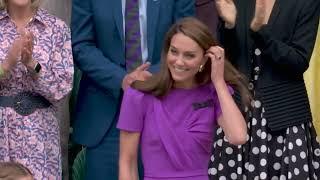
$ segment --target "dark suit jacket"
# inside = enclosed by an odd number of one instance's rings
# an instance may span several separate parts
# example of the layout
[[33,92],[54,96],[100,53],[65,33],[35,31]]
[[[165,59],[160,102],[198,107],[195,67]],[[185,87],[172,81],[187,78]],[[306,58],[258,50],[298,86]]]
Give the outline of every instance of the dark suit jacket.
[[[123,78],[127,73],[125,67],[125,60],[122,13],[121,0],[73,0],[72,15],[72,21],[71,26],[72,30],[73,50],[75,63],[83,73],[80,85],[75,113],[75,118],[73,123],[75,141],[83,145],[92,146],[96,145],[101,140],[117,117],[120,104],[122,91],[121,86]],[[165,34],[174,21],[181,17],[194,15],[194,0],[148,0],[147,5],[147,34],[148,58],[154,66],[160,62],[160,54],[162,47],[162,43]]]
[[249,27],[254,14],[255,0],[244,0],[242,1],[235,1],[238,12],[236,27],[230,30],[224,29],[222,31],[223,42],[233,64],[249,77],[252,70],[251,60],[254,43],[262,52],[262,66],[257,87],[257,96],[262,99],[265,109],[265,115],[267,119],[270,130],[280,130],[290,126],[307,122],[311,120],[311,115],[306,91],[303,78],[303,73],[307,70],[314,45],[318,26],[320,9],[319,8],[320,0],[276,0],[268,25],[264,26],[257,32],[250,31]]

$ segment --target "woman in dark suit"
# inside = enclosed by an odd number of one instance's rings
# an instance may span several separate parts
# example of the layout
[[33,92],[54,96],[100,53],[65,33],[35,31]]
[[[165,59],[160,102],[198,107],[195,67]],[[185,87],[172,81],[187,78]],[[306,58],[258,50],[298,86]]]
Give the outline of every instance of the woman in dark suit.
[[245,145],[236,147],[229,144],[225,139],[222,130],[218,128],[209,170],[210,179],[292,179],[296,180],[320,178],[320,146],[313,126],[308,99],[303,78],[303,74],[308,67],[310,57],[313,49],[317,31],[317,25],[319,21],[320,0],[243,0],[239,1],[227,0],[216,0],[216,5],[220,16],[223,21],[221,31],[222,42],[230,55],[229,59],[241,71],[246,74],[250,82],[249,88],[252,92],[254,98],[250,107],[246,108],[248,125],[248,141]]

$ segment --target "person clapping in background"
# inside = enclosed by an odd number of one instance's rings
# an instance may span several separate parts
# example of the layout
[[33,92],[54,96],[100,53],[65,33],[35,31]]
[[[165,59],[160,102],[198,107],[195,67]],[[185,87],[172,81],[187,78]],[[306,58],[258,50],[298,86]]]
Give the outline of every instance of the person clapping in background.
[[68,26],[62,21],[39,8],[40,1],[36,0],[1,0],[0,3],[0,48],[0,113],[1,117],[0,122],[0,161],[10,162],[11,161],[18,162],[30,169],[35,179],[61,179],[61,159],[58,121],[55,116],[56,109],[54,105],[71,91],[72,87],[73,73],[73,60],[72,56],[70,32]]

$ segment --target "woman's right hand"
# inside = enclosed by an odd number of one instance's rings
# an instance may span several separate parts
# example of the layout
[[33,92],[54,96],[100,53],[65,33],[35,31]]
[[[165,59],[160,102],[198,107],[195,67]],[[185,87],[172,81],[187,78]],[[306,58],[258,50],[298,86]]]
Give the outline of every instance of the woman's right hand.
[[235,28],[234,27],[236,23],[236,18],[237,10],[235,5],[234,0],[215,0],[216,8],[220,17],[222,18],[225,23],[225,27],[229,29]]
[[7,72],[11,70],[17,64],[19,56],[21,56],[22,42],[23,44],[22,39],[18,38],[20,39],[16,39],[12,44],[12,45],[9,50],[5,60],[2,64],[2,69],[3,67],[4,72]]

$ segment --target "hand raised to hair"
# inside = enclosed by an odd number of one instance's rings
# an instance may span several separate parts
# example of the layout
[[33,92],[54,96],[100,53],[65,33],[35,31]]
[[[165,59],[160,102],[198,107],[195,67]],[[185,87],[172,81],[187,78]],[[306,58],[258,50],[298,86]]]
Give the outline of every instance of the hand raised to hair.
[[211,79],[214,85],[222,81],[224,81],[224,72],[225,54],[224,49],[218,46],[211,46],[206,52],[206,57],[208,57],[211,61]]
[[215,0],[216,8],[220,17],[222,18],[225,23],[225,27],[230,29],[234,27],[236,23],[236,19],[237,11],[234,1],[235,0]]

